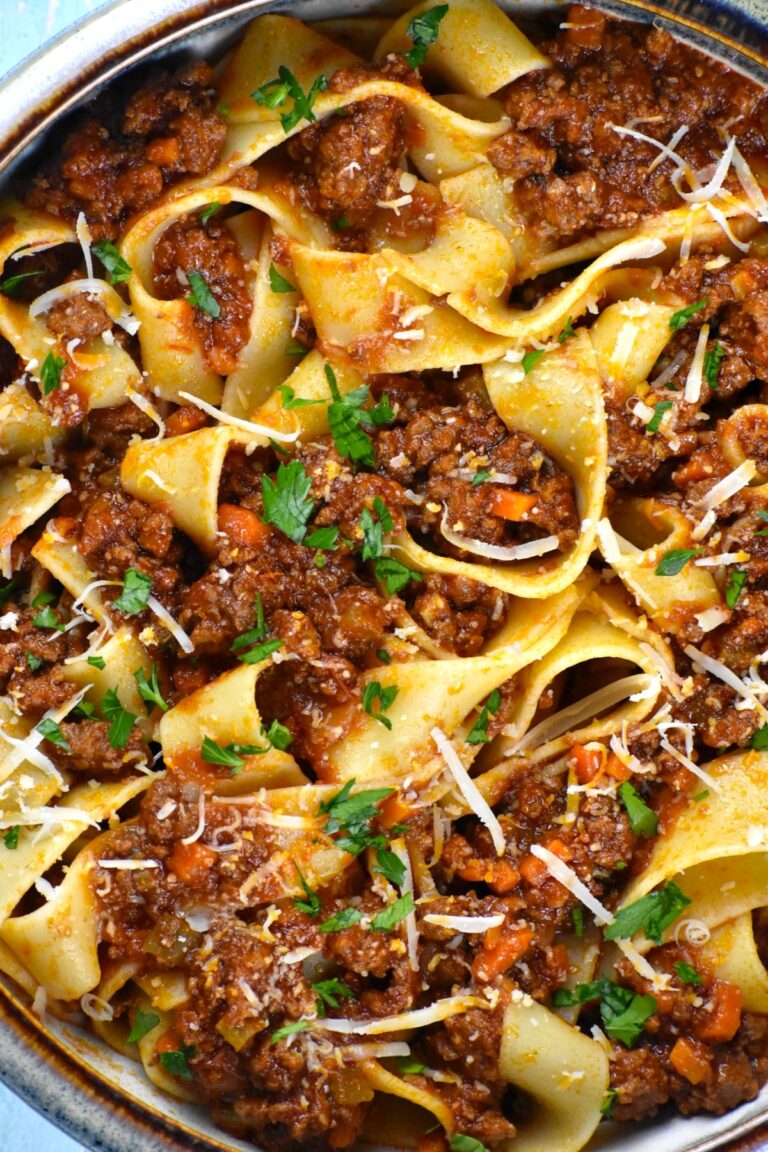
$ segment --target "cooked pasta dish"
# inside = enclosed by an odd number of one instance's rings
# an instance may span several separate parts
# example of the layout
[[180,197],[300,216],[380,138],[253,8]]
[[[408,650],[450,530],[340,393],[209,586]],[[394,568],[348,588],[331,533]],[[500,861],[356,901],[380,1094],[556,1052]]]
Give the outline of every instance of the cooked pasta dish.
[[516,23],[490,0],[426,1],[397,18],[360,17],[306,24],[281,13],[258,16],[225,58],[127,79],[81,111],[0,208],[0,968],[39,1015],[87,1026],[173,1097],[203,1105],[222,1129],[270,1151],[344,1149],[360,1139],[427,1152],[578,1152],[603,1121],[627,1125],[660,1114],[724,1113],[755,1097],[768,1076],[768,211],[768,102],[762,87],[650,24],[633,24],[578,4]]

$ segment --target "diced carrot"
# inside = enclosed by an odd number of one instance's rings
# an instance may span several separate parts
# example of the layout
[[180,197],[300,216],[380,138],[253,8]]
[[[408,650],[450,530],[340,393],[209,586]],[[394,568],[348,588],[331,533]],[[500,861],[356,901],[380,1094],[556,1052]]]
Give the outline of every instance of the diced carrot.
[[474,858],[461,865],[457,870],[457,875],[462,879],[472,883],[484,882],[491,876],[491,862],[478,858]]
[[605,765],[605,770],[608,775],[621,782],[628,780],[632,774],[631,769],[626,766],[615,753],[611,753],[607,758]]
[[589,747],[576,744],[571,750],[568,763],[573,766],[579,783],[583,785],[591,782],[599,773],[605,759],[605,751],[604,746]]
[[520,876],[516,868],[509,862],[505,860],[492,862],[492,874],[489,885],[493,891],[500,895],[504,895],[514,889],[519,882]]
[[568,8],[566,38],[567,43],[583,49],[592,50],[598,49],[601,44],[605,26],[605,15],[593,8],[578,4],[571,4]]
[[155,1050],[159,1053],[179,1050],[181,1046],[181,1039],[175,1029],[170,1028],[159,1037],[155,1046]]
[[672,1066],[676,1071],[693,1085],[697,1085],[706,1079],[710,1066],[701,1045],[685,1037],[680,1037],[672,1048],[669,1059]]
[[389,828],[407,821],[412,814],[412,810],[402,798],[401,796],[395,793],[384,800],[379,809],[380,814],[379,821],[383,828]]
[[179,140],[175,137],[168,137],[164,138],[158,138],[150,142],[145,149],[145,154],[150,163],[167,168],[172,166],[178,161],[180,153]]
[[489,982],[506,971],[526,953],[533,939],[533,933],[528,927],[506,930],[491,947],[486,947],[487,939],[472,965],[473,976],[480,981]]
[[536,503],[537,496],[507,489],[495,489],[491,498],[490,511],[494,514],[506,520],[513,521],[519,521],[525,519],[526,515]]
[[186,405],[178,408],[169,416],[165,419],[166,431],[168,436],[182,435],[204,427],[208,419],[205,413],[193,405]]
[[257,547],[262,546],[269,534],[269,529],[258,517],[255,513],[248,509],[237,505],[221,504],[218,510],[218,529],[225,534],[233,544],[243,547]]
[[203,880],[217,858],[216,853],[210,848],[197,841],[190,844],[178,843],[168,859],[168,866],[181,882],[193,886]]
[[741,1025],[742,993],[738,986],[728,982],[716,980],[709,990],[709,998],[712,1002],[712,1010],[706,1014],[704,1022],[698,1025],[696,1030],[699,1037],[708,1043],[723,1043],[731,1040]]
[[78,525],[77,519],[71,517],[67,517],[62,516],[54,518],[54,527],[57,533],[62,536],[67,537],[74,533]]
[[[550,873],[546,865],[533,854],[528,854],[521,863],[519,871],[523,880],[532,887],[539,887],[550,878]],[[566,860],[570,857],[570,852],[566,844],[562,840],[554,839],[546,843],[546,848],[561,859]]]

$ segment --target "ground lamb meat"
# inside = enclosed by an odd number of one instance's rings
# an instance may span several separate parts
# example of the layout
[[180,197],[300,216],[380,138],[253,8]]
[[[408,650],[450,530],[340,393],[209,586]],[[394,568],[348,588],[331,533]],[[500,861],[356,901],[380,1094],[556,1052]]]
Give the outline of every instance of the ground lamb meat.
[[128,568],[137,568],[152,578],[154,590],[167,592],[173,590],[181,580],[182,549],[177,539],[173,519],[162,507],[149,505],[116,492],[106,492],[88,502],[82,523],[78,527],[77,545],[81,555],[101,576],[122,581]]
[[224,121],[214,107],[211,94],[212,71],[202,60],[174,75],[162,75],[141,88],[129,101],[120,120],[97,106],[65,140],[61,152],[26,190],[26,201],[32,206],[75,223],[78,213],[84,210],[95,239],[115,238],[130,213],[146,208],[167,186],[188,175],[203,175],[215,167],[226,133]]
[[80,722],[63,721],[60,725],[60,730],[67,747],[57,743],[55,753],[59,763],[71,771],[98,779],[128,770],[140,762],[146,763],[148,752],[141,730],[133,727],[124,748],[115,749],[108,740],[110,724],[104,721],[93,719]]

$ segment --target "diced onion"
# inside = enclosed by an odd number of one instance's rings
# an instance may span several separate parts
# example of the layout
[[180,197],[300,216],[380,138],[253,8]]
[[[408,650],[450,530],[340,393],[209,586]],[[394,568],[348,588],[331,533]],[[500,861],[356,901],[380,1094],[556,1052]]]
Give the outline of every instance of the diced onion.
[[502,829],[497,818],[472,779],[461,761],[452,743],[440,728],[436,727],[431,730],[431,736],[469,807],[489,831],[497,855],[502,856],[506,848],[506,840]]
[[598,925],[606,925],[611,923],[614,918],[612,914],[590,891],[579,878],[574,871],[550,850],[539,844],[533,844],[530,849],[531,853],[545,865],[550,874],[589,909],[594,915]]
[[178,395],[221,423],[258,436],[262,436],[280,443],[294,443],[300,435],[300,429],[290,433],[285,433],[264,425],[254,423],[226,413],[196,396],[187,392],[181,391]]

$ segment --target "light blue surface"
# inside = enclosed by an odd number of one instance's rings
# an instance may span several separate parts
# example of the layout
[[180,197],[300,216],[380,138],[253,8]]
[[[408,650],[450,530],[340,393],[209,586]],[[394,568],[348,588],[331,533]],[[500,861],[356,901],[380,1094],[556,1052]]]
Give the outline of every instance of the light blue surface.
[[[4,75],[10,68],[70,23],[98,6],[96,0],[0,0],[0,15],[3,25],[3,33],[0,37],[0,75]],[[0,1133],[3,1149],[34,1149],[38,1152],[79,1152],[79,1146],[35,1113],[0,1084]]]

